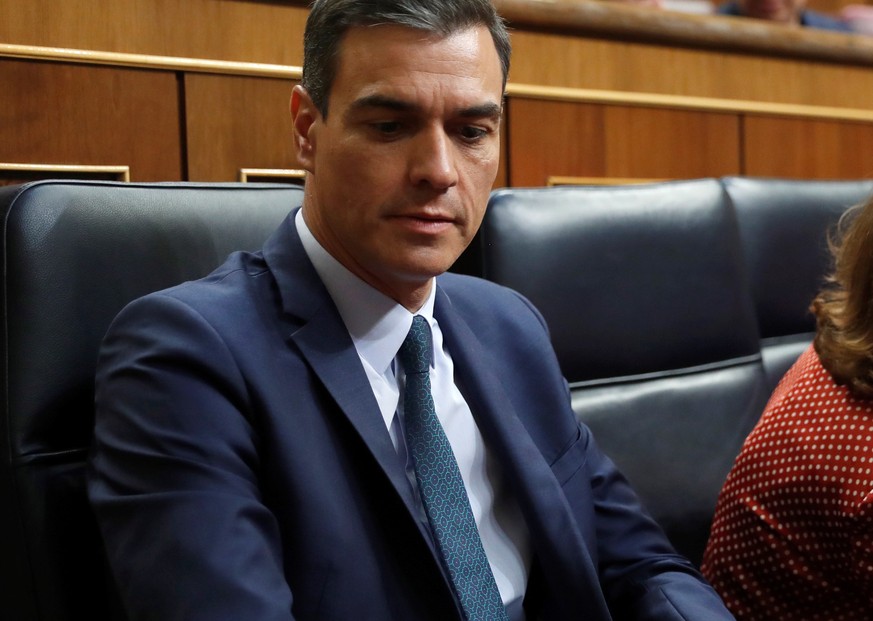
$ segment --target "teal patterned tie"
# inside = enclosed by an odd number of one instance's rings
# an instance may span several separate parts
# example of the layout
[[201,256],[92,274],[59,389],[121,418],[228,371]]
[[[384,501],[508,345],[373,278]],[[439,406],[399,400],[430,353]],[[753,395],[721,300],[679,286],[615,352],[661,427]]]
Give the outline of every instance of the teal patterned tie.
[[406,374],[404,397],[404,417],[407,447],[412,458],[421,498],[440,552],[466,617],[467,621],[507,621],[507,615],[482,545],[460,472],[449,442],[435,412],[429,374],[432,356],[432,344],[430,328],[423,316],[415,315],[411,328],[398,354]]

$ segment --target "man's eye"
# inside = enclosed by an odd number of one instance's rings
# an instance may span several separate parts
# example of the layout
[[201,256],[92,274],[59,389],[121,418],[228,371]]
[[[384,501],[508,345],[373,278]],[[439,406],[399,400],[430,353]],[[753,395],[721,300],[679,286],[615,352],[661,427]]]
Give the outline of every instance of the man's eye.
[[489,131],[480,127],[472,126],[464,126],[460,128],[459,134],[466,140],[471,141],[475,141],[485,137]]
[[384,121],[372,123],[372,126],[376,131],[382,134],[389,135],[394,135],[400,132],[401,128],[401,124],[396,121]]

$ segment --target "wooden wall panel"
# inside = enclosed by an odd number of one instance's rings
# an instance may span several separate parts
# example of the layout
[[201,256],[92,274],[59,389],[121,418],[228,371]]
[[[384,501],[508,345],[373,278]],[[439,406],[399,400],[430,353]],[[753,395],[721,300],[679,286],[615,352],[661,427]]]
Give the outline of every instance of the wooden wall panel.
[[744,120],[745,165],[744,174],[755,176],[772,176],[807,179],[873,178],[873,123],[859,123],[844,121],[773,117],[750,115]]
[[740,174],[740,120],[736,114],[664,109],[658,108],[509,98],[509,183],[516,186],[544,186],[550,177],[667,179]]
[[606,134],[605,144],[606,158],[605,173],[607,177],[666,179],[732,175],[740,173],[740,127],[738,115],[707,112],[624,106],[607,106],[605,114]]
[[723,51],[546,33],[514,31],[511,82],[524,84],[694,96],[741,100],[870,109],[871,103],[869,93],[873,93],[873,72],[869,67],[823,62],[806,59],[731,53]]
[[181,128],[177,78],[175,73],[168,72],[5,59],[0,65],[0,125],[2,132],[0,143],[0,161],[14,163],[90,165],[129,165],[131,181],[179,180],[183,178],[181,155]]
[[103,51],[266,63],[300,65],[302,61],[302,36],[308,9],[304,6],[294,6],[290,3],[239,0],[2,0],[0,11],[0,42],[7,43]]
[[[670,16],[660,11],[644,22],[632,7],[572,1],[548,21],[540,21],[554,6],[537,2],[498,2],[512,15],[514,56],[509,86],[518,88],[507,104],[501,163],[495,185],[543,185],[549,177],[663,178],[728,174],[761,174],[816,178],[871,177],[873,67],[865,54],[873,48],[865,38],[743,25],[747,20]],[[295,168],[287,106],[290,86],[277,67],[166,62],[154,57],[59,57],[54,63],[23,60],[38,53],[9,48],[0,62],[0,79],[6,88],[0,95],[0,122],[12,129],[0,144],[0,161],[107,165],[130,164],[132,179],[236,180],[241,168]],[[302,33],[307,11],[303,0],[147,0],[8,1],[0,19],[0,43],[45,46],[284,65],[289,73],[301,62]],[[621,30],[630,19],[636,31]],[[117,63],[116,70],[96,65]],[[678,96],[672,103],[659,95]],[[748,114],[745,126],[736,120]]]
[[549,176],[568,176],[601,177],[605,175],[605,159],[604,108],[599,105],[515,98],[509,98],[507,104],[509,149],[508,156],[509,184],[515,186],[543,186]]
[[294,153],[289,103],[293,82],[281,79],[200,74],[185,75],[188,165],[189,179],[199,181],[237,181],[241,168],[298,168]]

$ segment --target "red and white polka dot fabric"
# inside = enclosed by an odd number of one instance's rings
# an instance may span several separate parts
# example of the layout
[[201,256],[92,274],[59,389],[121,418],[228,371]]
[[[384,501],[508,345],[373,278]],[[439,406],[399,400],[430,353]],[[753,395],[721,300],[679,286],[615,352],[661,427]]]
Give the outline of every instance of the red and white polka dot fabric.
[[853,398],[844,387],[836,385],[811,346],[787,373],[774,392],[759,423],[750,434],[721,491],[702,570],[738,619],[802,621],[807,620],[873,620],[873,421],[873,403]]

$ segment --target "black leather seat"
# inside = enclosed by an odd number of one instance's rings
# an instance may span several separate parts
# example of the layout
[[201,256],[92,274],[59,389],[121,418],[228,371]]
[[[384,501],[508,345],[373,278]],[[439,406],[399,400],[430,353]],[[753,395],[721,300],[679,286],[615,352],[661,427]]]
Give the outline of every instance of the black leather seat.
[[0,189],[3,217],[2,374],[4,404],[0,427],[0,573],[3,577],[0,618],[17,621],[91,621],[121,617],[105,567],[99,537],[85,496],[83,471],[93,426],[93,375],[99,343],[112,318],[127,302],[146,293],[207,274],[235,249],[257,249],[302,197],[302,190],[294,186],[238,184],[132,184],[89,182],[48,181]]
[[769,393],[759,350],[759,338],[734,214],[717,179],[638,186],[511,189],[494,192],[482,229],[478,249],[484,276],[522,292],[543,312],[571,391],[573,407],[579,418],[590,426],[602,447],[620,466],[679,551],[697,563],[701,559],[720,487],[743,441],[760,414]]
[[728,177],[723,180],[730,201],[737,215],[743,251],[762,342],[762,355],[770,386],[774,387],[814,337],[815,321],[808,308],[812,299],[824,283],[825,277],[832,269],[831,255],[828,249],[828,238],[842,213],[849,207],[866,199],[873,190],[873,181],[821,181]]

